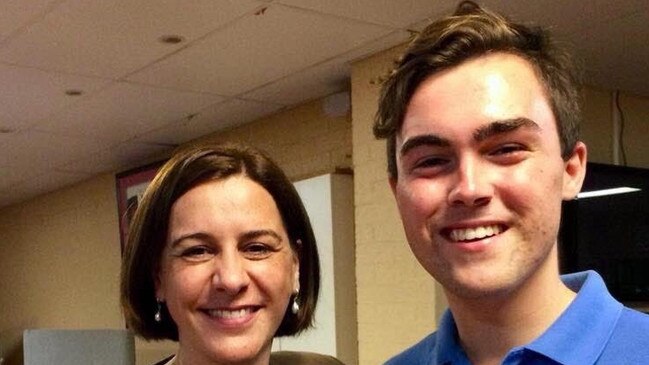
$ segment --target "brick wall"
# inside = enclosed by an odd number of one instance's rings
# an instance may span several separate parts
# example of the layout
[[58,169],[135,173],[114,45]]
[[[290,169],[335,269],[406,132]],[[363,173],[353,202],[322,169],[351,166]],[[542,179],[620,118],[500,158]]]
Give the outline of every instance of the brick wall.
[[420,266],[410,251],[406,241],[393,197],[389,188],[386,171],[385,141],[374,141],[371,131],[373,118],[377,108],[378,91],[377,78],[388,70],[400,49],[392,49],[354,64],[352,70],[352,129],[355,202],[356,259],[358,332],[359,340],[359,364],[378,364],[416,342],[435,327],[435,309],[436,293],[434,281]]

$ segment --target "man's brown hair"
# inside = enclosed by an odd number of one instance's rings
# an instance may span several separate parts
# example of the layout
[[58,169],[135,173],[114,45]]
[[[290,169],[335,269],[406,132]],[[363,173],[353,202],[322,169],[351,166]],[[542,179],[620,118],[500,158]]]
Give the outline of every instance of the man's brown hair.
[[412,42],[396,64],[395,68],[383,84],[373,130],[375,138],[386,138],[388,172],[391,179],[397,179],[396,154],[396,134],[400,131],[409,101],[420,84],[430,76],[458,65],[470,59],[490,53],[500,52],[513,54],[527,60],[533,67],[544,88],[555,117],[561,146],[562,158],[568,159],[578,139],[581,112],[579,103],[580,97],[570,55],[555,45],[546,30],[515,23],[497,14],[484,9],[472,1],[463,1],[458,6],[454,14],[440,19],[427,26]]

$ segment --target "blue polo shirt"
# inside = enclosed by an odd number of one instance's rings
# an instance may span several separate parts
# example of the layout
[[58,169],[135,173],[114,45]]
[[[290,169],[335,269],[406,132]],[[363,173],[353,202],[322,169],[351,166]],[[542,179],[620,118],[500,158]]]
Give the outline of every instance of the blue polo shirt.
[[[570,365],[649,365],[649,315],[626,308],[609,294],[601,277],[594,270],[561,276],[563,282],[572,290],[578,295],[560,317],[540,336],[529,344],[511,349],[503,361],[503,365],[523,364],[528,365],[555,364]],[[438,331],[428,336],[417,344],[391,359],[385,364],[392,365],[471,365],[458,340],[457,329],[451,312],[447,310],[440,321]]]

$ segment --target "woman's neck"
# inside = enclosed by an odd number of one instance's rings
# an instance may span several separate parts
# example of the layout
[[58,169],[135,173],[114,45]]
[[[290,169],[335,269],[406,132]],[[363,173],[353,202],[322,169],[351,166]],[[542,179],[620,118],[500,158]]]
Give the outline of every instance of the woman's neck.
[[174,357],[165,365],[269,365],[270,359],[270,347],[261,351],[257,356],[251,359],[246,359],[239,361],[218,361],[212,358],[210,358],[199,352],[185,349],[181,346]]

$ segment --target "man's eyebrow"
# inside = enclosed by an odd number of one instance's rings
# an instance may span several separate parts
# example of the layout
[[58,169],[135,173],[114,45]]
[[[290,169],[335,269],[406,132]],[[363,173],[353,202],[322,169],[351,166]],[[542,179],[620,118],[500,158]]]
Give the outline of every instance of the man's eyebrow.
[[513,131],[520,128],[526,128],[540,131],[539,125],[530,119],[522,117],[516,118],[496,121],[480,127],[473,134],[473,138],[477,143],[495,135],[502,134]]
[[402,156],[409,152],[411,150],[417,147],[422,146],[443,147],[447,147],[451,145],[449,140],[433,134],[426,134],[424,135],[420,135],[407,139],[403,144],[400,149],[399,154]]

